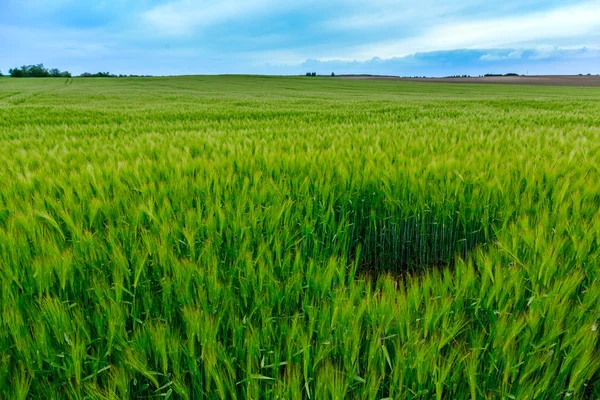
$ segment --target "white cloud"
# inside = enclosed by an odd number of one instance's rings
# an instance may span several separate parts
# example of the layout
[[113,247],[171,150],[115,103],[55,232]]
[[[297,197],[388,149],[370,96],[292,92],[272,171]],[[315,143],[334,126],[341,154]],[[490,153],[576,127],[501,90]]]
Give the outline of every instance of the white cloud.
[[520,59],[523,55],[523,51],[521,50],[515,50],[505,55],[497,54],[486,54],[480,57],[480,60],[487,61],[509,60]]
[[229,0],[205,0],[201,1],[187,0],[176,0],[153,8],[142,13],[142,21],[159,34],[169,36],[179,36],[191,34],[198,29],[230,21],[234,19],[268,12],[275,8],[274,0],[247,0],[243,1]]
[[555,46],[541,45],[543,46],[538,46],[534,51],[533,55],[530,57],[533,59],[541,60],[550,58],[554,56],[559,55],[563,50]]
[[282,65],[287,66],[294,65],[298,65],[306,61],[306,56],[299,55],[297,51],[281,50],[270,50],[261,52],[245,53],[244,55],[253,67],[265,65]]
[[[11,46],[5,57],[16,59],[23,56],[28,59],[37,57],[41,60],[48,56],[57,57],[61,55],[75,55],[83,57],[101,57],[114,53],[119,46],[115,37],[97,29],[83,29],[65,28],[50,30],[39,28],[24,28],[2,25],[0,23],[0,37],[18,37],[21,41],[7,44]],[[29,43],[26,47],[18,43]]]
[[396,31],[423,25],[424,22],[431,22],[452,14],[458,13],[462,10],[475,7],[487,0],[463,0],[459,3],[436,0],[421,0],[417,2],[404,0],[347,0],[344,4],[342,10],[350,5],[355,11],[326,21],[320,25],[327,30],[347,31],[381,29],[391,29]]
[[583,3],[565,6],[542,12],[534,12],[524,15],[513,17],[505,17],[475,21],[467,20],[434,26],[418,36],[394,41],[387,41],[358,46],[353,49],[351,54],[335,55],[334,59],[355,59],[366,60],[376,56],[387,58],[406,55],[411,53],[462,48],[493,48],[522,47],[526,44],[530,45],[548,42],[560,44],[561,41],[582,38],[600,40],[600,0],[594,0]]

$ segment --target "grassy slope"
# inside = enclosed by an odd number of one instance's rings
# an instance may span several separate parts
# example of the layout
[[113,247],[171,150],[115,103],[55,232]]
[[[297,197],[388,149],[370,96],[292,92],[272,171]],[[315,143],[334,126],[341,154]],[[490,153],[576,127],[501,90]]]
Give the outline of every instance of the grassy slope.
[[0,398],[121,398],[137,396],[291,398],[469,398],[512,396],[517,398],[600,397],[599,321],[600,287],[600,89],[429,84],[296,78],[236,77],[181,77],[142,79],[0,79]]

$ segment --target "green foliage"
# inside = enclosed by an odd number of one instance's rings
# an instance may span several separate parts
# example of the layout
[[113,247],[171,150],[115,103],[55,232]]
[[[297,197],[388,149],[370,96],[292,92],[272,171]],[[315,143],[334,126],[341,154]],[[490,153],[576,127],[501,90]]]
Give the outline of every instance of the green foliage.
[[70,78],[72,77],[71,73],[70,73],[66,71],[60,71],[59,69],[53,68],[54,69],[50,69],[49,72],[52,77],[59,77]]
[[104,72],[92,73],[86,72],[82,74],[81,73],[80,77],[85,78],[117,78],[115,77],[124,78],[143,77],[147,78],[152,76],[149,75],[124,75],[122,74],[118,75],[112,74],[108,72]]
[[9,70],[9,74],[13,77],[21,78],[24,77],[29,78],[36,77],[34,78],[51,77],[57,77],[70,78],[71,74],[67,71],[61,71],[55,68],[53,69],[49,69],[45,68],[43,64],[24,66],[18,68],[13,68]]
[[81,73],[80,77],[89,78],[93,77],[98,78],[112,78],[117,77],[117,76],[108,72],[104,72],[92,73],[86,72],[82,74]]
[[135,78],[131,79],[0,80],[0,398],[326,398],[600,398],[599,324],[600,320],[600,93],[599,89],[455,85],[333,79],[315,83],[304,78],[228,77]]
[[20,78],[25,77],[25,73],[26,67],[22,67],[24,68],[13,68],[9,69],[9,73],[11,77],[16,78]]

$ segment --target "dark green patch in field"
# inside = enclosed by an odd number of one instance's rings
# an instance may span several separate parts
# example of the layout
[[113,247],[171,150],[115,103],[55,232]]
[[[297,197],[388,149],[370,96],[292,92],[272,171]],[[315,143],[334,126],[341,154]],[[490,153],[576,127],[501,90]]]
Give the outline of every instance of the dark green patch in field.
[[477,205],[475,210],[471,205],[454,202],[432,202],[416,207],[406,200],[395,202],[388,199],[376,191],[362,193],[340,209],[348,222],[347,259],[354,260],[359,257],[360,272],[377,275],[381,273],[400,274],[406,272],[416,272],[437,267],[452,266],[457,257],[466,258],[473,249],[482,246],[487,246],[494,238],[493,228],[495,207]]

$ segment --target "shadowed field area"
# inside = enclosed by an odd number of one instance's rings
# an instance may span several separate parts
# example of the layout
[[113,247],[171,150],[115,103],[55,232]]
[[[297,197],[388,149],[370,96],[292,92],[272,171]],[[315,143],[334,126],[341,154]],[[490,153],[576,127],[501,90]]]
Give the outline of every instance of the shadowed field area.
[[0,80],[0,397],[13,399],[230,398],[367,398],[600,398],[599,315],[600,311],[600,88],[494,86],[296,77],[192,76],[161,78]]

